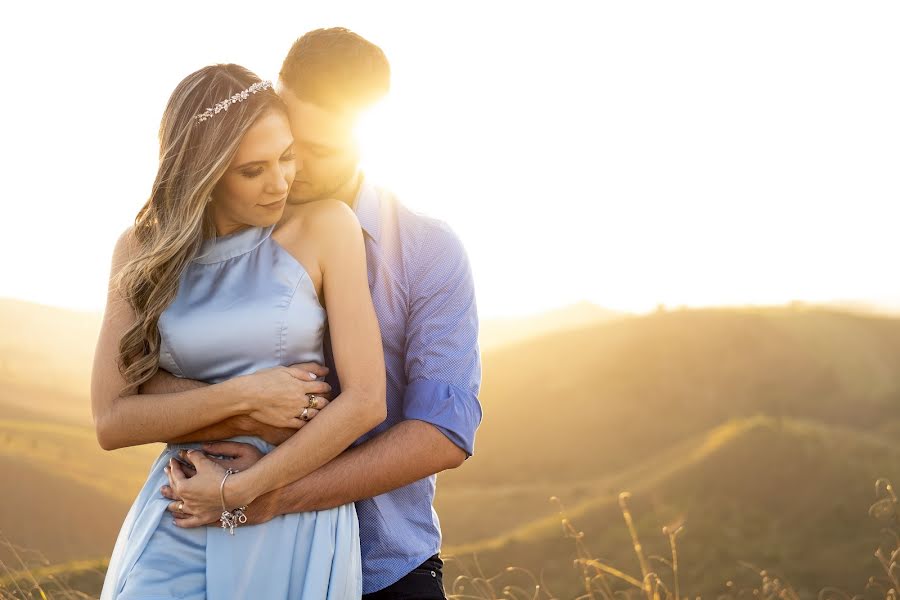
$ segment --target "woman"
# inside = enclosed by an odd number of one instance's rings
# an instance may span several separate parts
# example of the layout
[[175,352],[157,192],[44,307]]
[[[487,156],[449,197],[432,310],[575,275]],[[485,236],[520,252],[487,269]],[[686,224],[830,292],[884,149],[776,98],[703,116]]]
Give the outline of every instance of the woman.
[[[353,213],[343,203],[326,201],[301,206],[278,228],[294,173],[291,131],[283,105],[269,84],[237,65],[215,65],[190,74],[172,93],[160,127],[160,164],[150,197],[114,250],[110,289],[92,375],[92,403],[99,442],[106,449],[181,438],[232,416],[247,415],[272,426],[303,428],[276,448],[258,438],[234,438],[254,444],[267,455],[248,470],[233,474],[203,457],[196,444],[169,444],[152,468],[147,481],[126,518],[110,562],[102,598],[205,598],[352,598],[361,595],[358,525],[352,504],[320,512],[282,516],[262,525],[241,527],[241,510],[252,511],[254,498],[303,477],[330,460],[385,418],[385,377],[380,334],[368,289],[361,231]],[[223,527],[182,528],[169,519],[160,490],[179,450],[187,449],[203,467],[192,480],[192,494],[178,506],[185,515],[217,508],[223,512]],[[325,299],[335,362],[343,384],[341,394],[325,409],[326,400],[297,393],[297,378],[314,376],[285,367],[298,362],[323,362],[322,341],[325,325]],[[210,382],[215,385],[172,394],[136,394],[138,387],[152,378],[160,366],[178,376]],[[310,409],[324,409],[308,424]]]

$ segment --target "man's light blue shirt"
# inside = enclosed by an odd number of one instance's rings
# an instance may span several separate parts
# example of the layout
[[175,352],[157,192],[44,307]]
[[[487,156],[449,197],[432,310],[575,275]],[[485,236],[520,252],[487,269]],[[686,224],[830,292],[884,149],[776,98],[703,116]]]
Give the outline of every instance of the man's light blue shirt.
[[[470,457],[474,450],[474,435],[483,415],[478,397],[481,378],[481,364],[477,341],[478,323],[473,281],[467,256],[459,239],[445,223],[416,213],[399,204],[392,194],[363,181],[353,207],[364,233],[369,283],[382,335],[387,378],[387,420],[357,441],[357,445],[408,419],[430,422]],[[433,508],[436,477],[431,476],[406,486],[356,504],[360,525],[364,595],[390,586],[441,549],[439,518]]]

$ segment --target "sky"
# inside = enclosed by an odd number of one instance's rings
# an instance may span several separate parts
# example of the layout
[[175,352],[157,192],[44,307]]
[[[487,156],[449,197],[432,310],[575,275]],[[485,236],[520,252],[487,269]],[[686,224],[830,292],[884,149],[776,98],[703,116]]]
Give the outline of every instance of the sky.
[[475,278],[480,313],[487,318],[530,314],[583,301],[625,311],[647,311],[661,304],[695,306],[855,300],[899,306],[897,211],[900,188],[900,8],[897,2],[770,1],[600,2],[328,2],[15,3],[8,8],[0,28],[6,90],[0,97],[5,194],[0,230],[0,295],[79,309],[102,310],[112,247],[146,198],[156,169],[158,123],[168,96],[183,76],[209,63],[237,62],[272,80],[293,40],[314,27],[347,26],[381,46],[392,63],[391,95],[371,116],[363,133],[367,177],[393,189],[407,206],[450,223],[466,246]]

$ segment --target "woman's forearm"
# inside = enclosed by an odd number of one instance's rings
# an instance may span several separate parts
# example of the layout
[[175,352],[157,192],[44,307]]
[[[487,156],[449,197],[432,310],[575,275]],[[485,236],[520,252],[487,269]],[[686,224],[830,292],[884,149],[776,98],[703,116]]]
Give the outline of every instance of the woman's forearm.
[[[260,422],[247,415],[238,415],[178,436],[167,436],[156,441],[171,443],[208,442],[222,440],[241,435],[253,435],[261,438],[276,447],[291,437],[298,429],[277,427]],[[210,385],[204,382],[177,377],[161,369],[154,377],[140,388],[141,394],[160,394],[191,390]],[[317,371],[317,375],[323,375],[328,372],[321,365],[307,363],[296,367]]]
[[100,446],[107,450],[167,440],[172,440],[234,416],[248,414],[251,409],[251,403],[242,384],[234,379],[221,383],[173,393],[153,394],[135,394],[114,399],[107,410],[96,416],[95,423]]
[[227,480],[226,496],[241,504],[248,504],[254,499],[265,493],[292,483],[311,473],[337,456],[362,435],[381,423],[387,417],[384,393],[369,394],[353,389],[344,391],[300,431],[261,459],[249,469]]
[[[238,435],[248,434],[250,425],[255,422],[251,417],[244,415],[239,415],[208,425],[197,430],[176,436],[167,436],[156,441],[178,444],[222,440]],[[165,394],[185,391],[208,386],[208,383],[174,376],[161,368],[151,379],[140,386],[140,394]]]

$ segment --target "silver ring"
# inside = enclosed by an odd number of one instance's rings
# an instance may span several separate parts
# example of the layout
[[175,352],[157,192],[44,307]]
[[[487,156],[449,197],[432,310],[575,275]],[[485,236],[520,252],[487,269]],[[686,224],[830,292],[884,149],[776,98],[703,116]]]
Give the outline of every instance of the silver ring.
[[302,412],[299,417],[299,418],[305,422],[308,422],[311,418],[309,415],[309,408],[304,408]]

